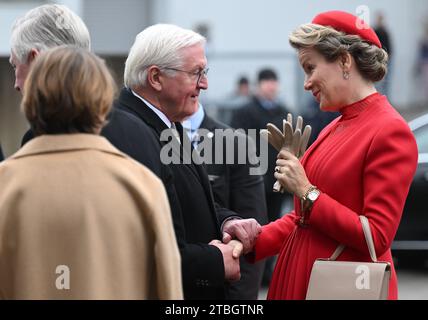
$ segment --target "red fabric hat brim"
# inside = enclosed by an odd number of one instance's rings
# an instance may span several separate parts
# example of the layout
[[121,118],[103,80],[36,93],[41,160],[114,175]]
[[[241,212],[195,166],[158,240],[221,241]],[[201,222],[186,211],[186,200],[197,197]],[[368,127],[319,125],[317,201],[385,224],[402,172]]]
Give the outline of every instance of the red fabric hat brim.
[[341,11],[328,11],[318,15],[313,19],[312,23],[324,26],[329,26],[339,31],[341,31],[347,34],[356,35],[360,36],[364,40],[375,45],[380,48],[382,48],[381,42],[373,29],[366,24],[363,20],[349,13]]

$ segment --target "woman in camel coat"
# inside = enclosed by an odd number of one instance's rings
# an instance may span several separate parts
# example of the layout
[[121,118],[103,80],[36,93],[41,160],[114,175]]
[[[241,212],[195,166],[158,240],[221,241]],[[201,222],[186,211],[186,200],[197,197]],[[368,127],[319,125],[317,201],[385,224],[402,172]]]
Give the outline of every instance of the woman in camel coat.
[[6,299],[182,299],[180,260],[174,234],[168,201],[162,184],[159,179],[146,168],[119,151],[99,134],[111,105],[114,93],[113,80],[102,60],[82,49],[60,47],[41,54],[34,63],[25,84],[22,107],[37,137],[0,165],[0,297]]

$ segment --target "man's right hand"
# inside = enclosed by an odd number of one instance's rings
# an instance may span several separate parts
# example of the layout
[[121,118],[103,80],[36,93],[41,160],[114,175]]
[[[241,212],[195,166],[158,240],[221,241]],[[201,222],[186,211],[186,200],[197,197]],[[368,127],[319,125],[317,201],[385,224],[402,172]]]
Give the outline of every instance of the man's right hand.
[[229,244],[225,244],[218,240],[212,240],[209,244],[217,247],[222,253],[225,271],[225,279],[228,281],[238,281],[240,278],[240,271],[239,256],[238,252],[242,251],[236,243]]

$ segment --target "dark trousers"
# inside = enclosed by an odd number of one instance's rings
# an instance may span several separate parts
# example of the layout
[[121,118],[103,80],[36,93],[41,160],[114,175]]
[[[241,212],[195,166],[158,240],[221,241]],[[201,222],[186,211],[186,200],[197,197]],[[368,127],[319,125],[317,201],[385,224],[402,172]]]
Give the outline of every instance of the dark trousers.
[[271,193],[266,193],[266,198],[267,210],[269,222],[272,222],[276,220],[282,215],[281,208],[286,195],[279,193],[269,192]]
[[227,299],[234,300],[258,300],[258,294],[261,283],[265,265],[265,261],[260,261],[254,264],[247,262],[243,256],[242,256],[240,260],[241,278],[240,280],[232,283],[228,285],[227,292]]
[[[286,195],[279,193],[268,192],[270,193],[266,193],[266,199],[268,216],[269,222],[273,222],[282,216],[281,207],[282,209],[283,202],[286,196]],[[275,257],[271,257],[266,260],[265,268],[263,275],[262,283],[264,286],[268,286],[270,282],[272,275],[275,261]]]

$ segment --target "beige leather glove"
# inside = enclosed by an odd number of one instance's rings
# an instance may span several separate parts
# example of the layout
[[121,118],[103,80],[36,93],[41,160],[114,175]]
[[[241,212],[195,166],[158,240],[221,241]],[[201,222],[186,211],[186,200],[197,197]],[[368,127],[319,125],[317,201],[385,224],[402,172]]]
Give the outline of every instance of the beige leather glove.
[[[288,113],[287,120],[283,119],[283,125],[282,132],[274,125],[270,123],[267,124],[267,129],[262,129],[259,134],[264,138],[279,152],[284,149],[294,154],[299,160],[304,154],[307,148],[312,128],[308,125],[306,125],[302,134],[303,120],[302,116],[298,116],[295,130],[293,130],[293,118],[292,114]],[[284,192],[284,189],[277,180],[273,187],[273,192]]]

